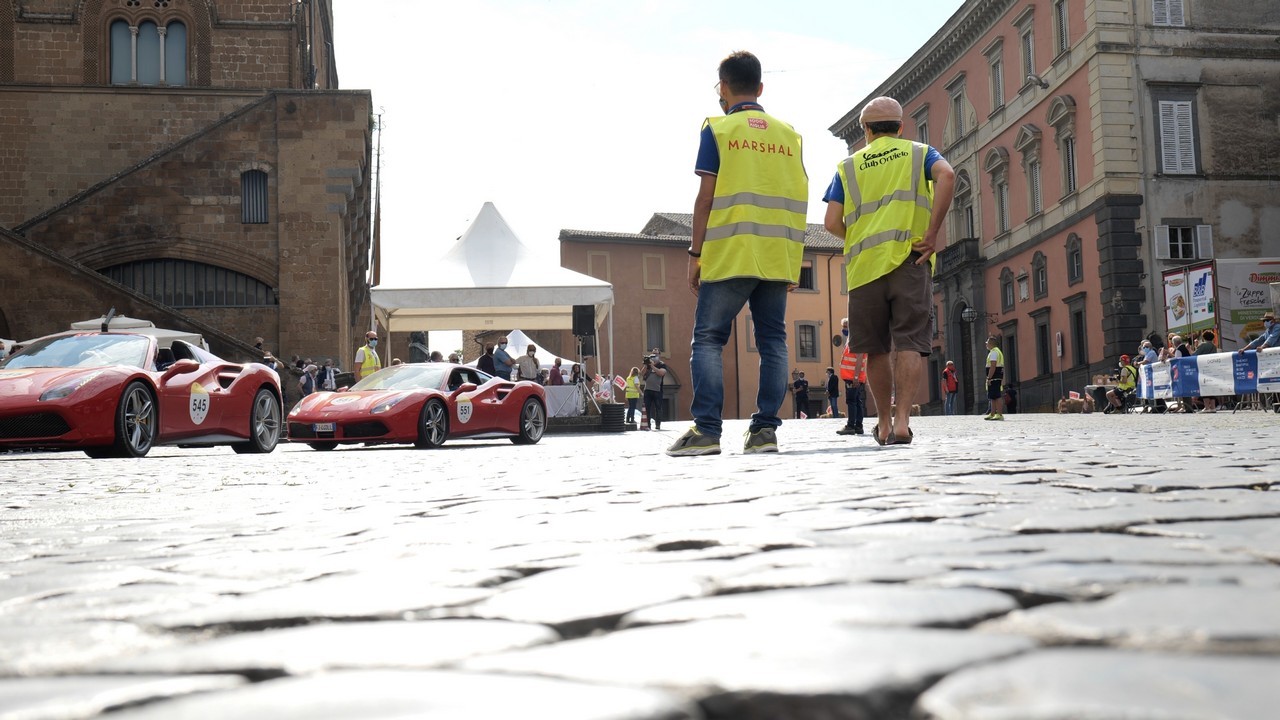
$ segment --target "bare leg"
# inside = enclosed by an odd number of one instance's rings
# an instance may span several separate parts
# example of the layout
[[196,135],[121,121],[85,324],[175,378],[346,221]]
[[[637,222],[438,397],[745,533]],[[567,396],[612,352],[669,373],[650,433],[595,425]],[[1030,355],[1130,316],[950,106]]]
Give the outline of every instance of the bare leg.
[[918,387],[922,370],[923,358],[915,351],[899,351],[894,353],[894,378],[897,403],[894,431],[896,437],[906,439],[909,435],[909,419],[913,398]]
[[882,441],[891,437],[891,409],[893,393],[894,370],[892,354],[869,354],[867,364],[867,385],[875,401],[880,435],[876,441]]

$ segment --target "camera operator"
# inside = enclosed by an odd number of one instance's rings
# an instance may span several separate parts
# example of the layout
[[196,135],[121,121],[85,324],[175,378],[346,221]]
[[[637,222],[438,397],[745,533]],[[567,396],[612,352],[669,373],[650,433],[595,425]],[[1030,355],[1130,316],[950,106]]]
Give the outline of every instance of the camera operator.
[[[661,409],[663,392],[662,391],[663,379],[667,373],[666,366],[661,360],[659,351],[655,348],[651,353],[643,358],[643,365],[641,371],[644,389],[643,398],[645,410],[649,420],[657,430],[661,430]],[[647,424],[645,430],[649,429]]]

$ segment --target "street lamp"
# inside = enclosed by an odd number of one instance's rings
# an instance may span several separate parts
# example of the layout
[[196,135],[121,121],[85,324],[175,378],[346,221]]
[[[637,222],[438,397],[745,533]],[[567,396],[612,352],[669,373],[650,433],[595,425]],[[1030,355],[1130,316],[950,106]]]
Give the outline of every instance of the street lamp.
[[981,313],[972,307],[965,307],[961,313],[961,318],[968,323],[974,323],[980,317],[987,318],[988,323],[993,324],[996,322],[994,318],[998,316],[993,313]]

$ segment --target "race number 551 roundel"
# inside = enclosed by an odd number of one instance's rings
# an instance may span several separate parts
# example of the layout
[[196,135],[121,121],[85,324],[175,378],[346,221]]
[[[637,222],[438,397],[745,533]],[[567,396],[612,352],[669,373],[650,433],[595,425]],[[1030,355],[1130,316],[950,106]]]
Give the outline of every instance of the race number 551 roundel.
[[456,402],[456,413],[459,423],[464,424],[468,423],[472,416],[473,412],[473,404],[470,398],[460,397]]
[[193,424],[198,425],[202,424],[208,415],[210,400],[210,396],[208,392],[203,386],[198,383],[192,383],[189,401],[189,412],[190,418]]

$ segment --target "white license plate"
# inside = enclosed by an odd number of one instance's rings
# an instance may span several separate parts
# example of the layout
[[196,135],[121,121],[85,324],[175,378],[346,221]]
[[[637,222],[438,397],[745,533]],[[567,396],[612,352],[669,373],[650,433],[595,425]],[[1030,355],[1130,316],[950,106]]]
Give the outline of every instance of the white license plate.
[[313,432],[336,432],[336,423],[316,423],[312,425]]

